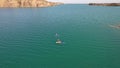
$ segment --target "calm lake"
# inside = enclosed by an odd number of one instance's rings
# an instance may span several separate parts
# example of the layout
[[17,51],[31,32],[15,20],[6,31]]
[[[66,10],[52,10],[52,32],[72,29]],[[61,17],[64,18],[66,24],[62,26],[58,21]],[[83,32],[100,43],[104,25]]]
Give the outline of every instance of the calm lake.
[[[109,25],[119,25],[120,23],[120,7],[91,6],[87,5],[71,4],[66,4],[68,5],[63,5],[45,8],[1,8],[0,11],[0,68],[120,68],[120,29],[110,27]],[[62,44],[56,44],[56,39],[55,34],[57,33],[59,34],[59,38],[65,43]]]

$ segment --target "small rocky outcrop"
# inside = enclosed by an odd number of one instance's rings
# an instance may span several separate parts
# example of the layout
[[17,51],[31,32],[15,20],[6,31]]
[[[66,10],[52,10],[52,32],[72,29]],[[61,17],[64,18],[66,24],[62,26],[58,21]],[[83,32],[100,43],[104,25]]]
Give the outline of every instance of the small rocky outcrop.
[[120,6],[120,3],[89,3],[89,5],[98,6]]
[[111,27],[115,28],[119,28],[120,30],[120,25],[108,25]]
[[0,0],[0,7],[3,8],[1,7],[5,8],[5,7],[9,8],[7,7],[12,8],[17,7],[15,8],[20,7],[46,7],[58,5],[62,4],[63,3],[53,2],[49,2],[45,0]]

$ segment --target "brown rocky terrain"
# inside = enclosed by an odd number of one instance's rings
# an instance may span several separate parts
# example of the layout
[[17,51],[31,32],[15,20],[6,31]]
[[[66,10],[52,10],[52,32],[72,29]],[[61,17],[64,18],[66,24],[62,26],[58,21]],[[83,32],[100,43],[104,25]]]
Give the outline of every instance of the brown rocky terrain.
[[8,8],[13,8],[16,7],[14,8],[19,7],[46,7],[58,5],[63,3],[53,2],[49,2],[45,0],[0,0],[0,8],[3,8],[8,7],[6,8],[10,7]]

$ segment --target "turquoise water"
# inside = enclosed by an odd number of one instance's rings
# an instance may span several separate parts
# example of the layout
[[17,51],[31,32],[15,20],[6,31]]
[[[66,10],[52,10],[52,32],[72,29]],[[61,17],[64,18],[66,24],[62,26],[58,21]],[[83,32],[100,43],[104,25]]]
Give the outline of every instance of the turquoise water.
[[[113,28],[108,25],[116,25],[120,24],[120,7],[108,7],[81,5],[60,5],[62,6],[58,6],[46,8],[4,8],[0,9],[0,68],[120,68],[120,29]],[[55,43],[56,39],[55,35],[57,32],[60,36],[60,39],[65,42],[64,43],[59,45]]]

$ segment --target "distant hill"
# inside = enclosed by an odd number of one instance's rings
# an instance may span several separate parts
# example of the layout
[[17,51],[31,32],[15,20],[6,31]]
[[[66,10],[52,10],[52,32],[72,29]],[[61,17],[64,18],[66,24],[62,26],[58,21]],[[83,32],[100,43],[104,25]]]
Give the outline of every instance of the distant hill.
[[53,2],[49,2],[45,0],[0,0],[0,7],[4,7],[3,8],[7,7],[8,9],[8,7],[10,8],[13,7],[11,8],[18,7],[46,7],[58,5],[63,3]]
[[98,6],[120,6],[120,3],[89,3],[89,5]]

